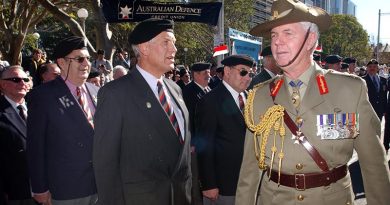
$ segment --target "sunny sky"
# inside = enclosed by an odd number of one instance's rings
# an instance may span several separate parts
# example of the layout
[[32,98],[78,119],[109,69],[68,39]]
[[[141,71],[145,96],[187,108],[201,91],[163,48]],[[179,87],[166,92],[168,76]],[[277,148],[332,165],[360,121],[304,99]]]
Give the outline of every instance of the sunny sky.
[[356,16],[358,20],[363,26],[363,27],[367,32],[370,37],[370,41],[376,44],[377,40],[378,28],[378,18],[379,8],[381,11],[380,42],[385,43],[390,43],[390,0],[351,0],[357,5],[356,12]]

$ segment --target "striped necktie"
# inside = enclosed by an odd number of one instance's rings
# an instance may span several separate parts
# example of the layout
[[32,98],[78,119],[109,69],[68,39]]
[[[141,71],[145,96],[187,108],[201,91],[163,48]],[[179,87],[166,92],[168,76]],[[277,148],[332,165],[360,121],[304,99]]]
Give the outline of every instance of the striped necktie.
[[170,121],[176,132],[179,137],[180,143],[184,144],[183,143],[183,140],[181,136],[181,133],[179,125],[174,112],[167,99],[165,94],[161,80],[158,80],[157,82],[157,86],[158,90],[159,100],[163,108],[170,120]]
[[238,96],[239,104],[239,108],[242,113],[244,109],[245,104],[244,106],[244,101],[242,96],[240,93]]
[[86,96],[82,94],[82,91],[80,87],[76,87],[76,94],[77,100],[81,107],[84,112],[85,115],[88,121],[91,125],[92,127],[94,126],[93,122],[93,118],[91,110],[88,105],[88,103],[86,99]]

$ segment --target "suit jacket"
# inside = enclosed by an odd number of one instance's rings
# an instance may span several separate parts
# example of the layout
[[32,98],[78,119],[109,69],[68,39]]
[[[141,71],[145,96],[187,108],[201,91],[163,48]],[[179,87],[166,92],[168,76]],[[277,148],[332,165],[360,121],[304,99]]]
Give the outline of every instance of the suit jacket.
[[10,200],[18,200],[31,198],[31,194],[26,155],[26,140],[27,136],[26,131],[26,123],[21,118],[4,96],[0,96],[0,168],[0,182],[3,189],[0,193],[1,195],[6,194]]
[[131,205],[135,204],[150,205],[189,205],[191,200],[190,140],[191,140],[188,121],[188,112],[182,98],[181,89],[171,80],[164,78],[164,82],[170,94],[182,112],[185,122],[185,131],[184,144],[181,144],[175,130],[158,100],[139,71],[135,69],[125,76],[109,83],[100,90],[98,96],[98,105],[95,117],[95,131],[93,160],[98,191],[99,203],[103,205],[111,204],[120,205]]
[[244,142],[246,129],[243,115],[239,109],[232,96],[223,83],[220,83],[217,87],[203,97],[198,104],[196,111],[195,126],[195,139],[196,151],[198,155],[199,175],[202,190],[207,190],[215,188],[219,188],[219,193],[226,196],[231,196],[235,195],[239,172],[242,159]]
[[[275,98],[275,103],[284,107],[291,118],[296,119],[299,115],[303,120],[301,129],[307,139],[318,151],[326,161],[330,170],[337,167],[348,163],[351,158],[354,149],[357,151],[364,181],[365,192],[368,204],[385,205],[390,201],[390,181],[389,170],[384,151],[378,137],[381,133],[379,120],[368,100],[367,88],[363,80],[359,77],[330,70],[324,70],[315,64],[314,70],[301,103],[298,115],[294,108],[288,88],[288,82],[284,82]],[[261,186],[259,198],[257,204],[267,205],[282,204],[286,205],[307,204],[327,205],[332,204],[353,204],[353,197],[349,172],[345,177],[325,187],[318,187],[299,191],[294,188],[279,186],[265,176]],[[251,205],[255,204],[261,173],[254,152],[253,133],[249,130],[245,140],[245,148],[236,197],[236,205]],[[356,138],[333,140],[322,140],[317,131],[317,115],[331,114],[335,112],[346,113],[358,113],[360,133]],[[319,173],[321,170],[302,146],[293,142],[291,132],[283,122],[286,129],[286,136],[284,140],[284,155],[281,172],[286,174],[307,173]],[[274,103],[270,95],[269,80],[254,90],[256,94],[253,101],[253,116],[256,126],[260,121],[259,116],[263,115]],[[328,88],[329,93],[321,95],[316,80],[317,74],[323,74]],[[265,163],[270,166],[271,160],[270,150],[273,143],[273,135],[272,130],[266,147]],[[276,136],[276,144],[280,151],[281,138]],[[274,162],[274,169],[278,171],[278,161],[277,158]],[[298,201],[298,195],[302,195],[305,199]],[[275,78],[283,78],[279,76]],[[304,166],[297,166],[299,164]]]
[[199,87],[194,81],[193,81],[186,85],[182,91],[183,93],[183,98],[185,102],[187,108],[189,112],[190,122],[190,128],[192,135],[194,132],[194,122],[195,110],[196,106],[199,101],[206,93],[206,92]]
[[[41,85],[31,91],[28,100],[28,115],[27,126],[28,134],[27,145],[28,161],[31,179],[32,189],[33,193],[42,193],[49,190],[55,200],[65,200],[85,197],[96,193],[95,179],[92,166],[92,149],[94,130],[88,121],[83,111],[65,83],[61,76],[56,79]],[[86,82],[86,87],[93,102],[96,104],[96,98],[98,87]]]
[[387,87],[387,82],[385,78],[379,76],[380,82],[380,87],[379,92],[375,89],[374,83],[369,75],[368,74],[363,77],[363,78],[366,82],[368,90],[368,92],[369,100],[375,111],[380,119],[381,119],[383,115],[386,111],[387,99],[388,88]]
[[253,78],[248,88],[248,90],[253,88],[254,86],[267,80],[271,79],[271,76],[264,68],[260,73]]
[[214,76],[210,79],[209,86],[211,89],[212,89],[218,86],[222,81],[216,74],[215,76]]

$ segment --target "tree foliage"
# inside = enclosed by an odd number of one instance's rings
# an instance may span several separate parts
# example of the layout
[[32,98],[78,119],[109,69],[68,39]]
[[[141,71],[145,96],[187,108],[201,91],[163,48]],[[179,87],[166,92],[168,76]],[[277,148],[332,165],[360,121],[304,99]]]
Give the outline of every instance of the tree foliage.
[[321,35],[320,42],[323,46],[324,52],[328,54],[337,54],[343,57],[354,57],[361,61],[366,61],[370,54],[370,49],[368,36],[367,32],[363,29],[362,25],[357,21],[356,17],[349,15],[332,15],[332,24],[329,30]]

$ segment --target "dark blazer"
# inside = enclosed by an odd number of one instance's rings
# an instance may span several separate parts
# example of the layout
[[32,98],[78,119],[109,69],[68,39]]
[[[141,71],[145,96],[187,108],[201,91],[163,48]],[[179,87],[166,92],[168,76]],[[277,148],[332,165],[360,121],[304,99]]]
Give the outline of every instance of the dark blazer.
[[260,72],[260,73],[253,78],[248,88],[248,90],[253,88],[256,85],[272,78],[270,74],[264,69]]
[[184,88],[186,85],[183,80],[179,80],[176,82],[178,86],[182,89],[184,89]]
[[195,109],[197,104],[201,98],[202,96],[206,94],[206,92],[199,87],[194,81],[192,81],[187,85],[186,85],[182,91],[183,93],[183,97],[186,105],[189,112],[190,122],[190,127],[191,133],[194,133],[194,123]]
[[199,174],[202,190],[207,190],[215,188],[219,188],[219,193],[226,196],[231,196],[235,195],[243,153],[244,140],[245,136],[246,128],[243,115],[236,104],[232,96],[223,83],[220,83],[217,87],[205,95],[200,101],[197,106],[195,120],[195,136],[194,140],[198,156]]
[[209,84],[208,86],[212,89],[219,85],[220,82],[221,84],[222,80],[216,75],[214,76],[210,79]]
[[376,89],[375,88],[374,83],[369,75],[368,74],[363,77],[363,78],[366,82],[368,90],[368,92],[369,100],[379,118],[382,119],[383,114],[386,112],[387,98],[387,91],[388,93],[387,83],[386,79],[382,77],[379,77],[380,81],[380,88],[378,93]]
[[19,200],[31,198],[31,194],[26,155],[26,123],[21,118],[4,96],[0,96],[0,168],[0,181],[3,192],[0,193],[3,197],[6,194],[10,200]]
[[99,91],[97,111],[95,117],[95,131],[93,160],[98,192],[99,204],[104,205],[110,204],[121,205],[189,205],[191,198],[190,142],[191,138],[189,130],[188,117],[188,112],[182,98],[181,89],[171,80],[164,78],[164,83],[173,99],[179,107],[184,117],[185,123],[185,137],[184,144],[181,143],[167,115],[148,84],[136,68],[127,75],[107,84]]
[[[92,127],[89,123],[82,109],[61,77],[57,77],[56,79],[41,85],[31,91],[28,100],[28,113],[27,128],[28,132],[27,145],[28,163],[30,172],[32,189],[33,193],[41,193],[49,190],[53,198],[57,200],[64,200],[85,197],[96,193],[95,179],[92,166],[92,148],[94,131]],[[96,95],[99,88],[89,83],[85,83],[86,87],[93,102],[96,103]]]

